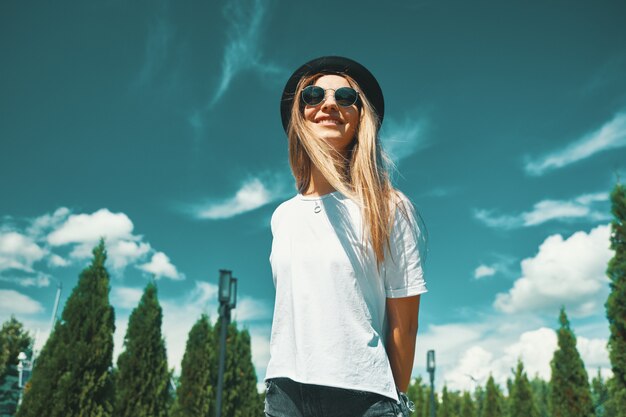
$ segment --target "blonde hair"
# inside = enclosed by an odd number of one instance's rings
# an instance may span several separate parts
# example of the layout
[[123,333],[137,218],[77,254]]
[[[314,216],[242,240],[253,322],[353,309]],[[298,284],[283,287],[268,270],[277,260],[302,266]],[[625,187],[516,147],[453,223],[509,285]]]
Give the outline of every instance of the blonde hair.
[[[391,231],[395,218],[396,206],[408,220],[410,212],[414,212],[410,202],[397,190],[393,187],[388,172],[389,168],[395,168],[392,161],[383,150],[378,137],[379,120],[372,105],[364,94],[359,94],[360,118],[354,137],[345,156],[326,142],[318,139],[305,120],[303,112],[304,104],[301,99],[301,90],[325,74],[316,74],[302,78],[296,87],[288,130],[289,161],[298,192],[303,193],[309,188],[313,164],[335,189],[357,203],[361,209],[364,242],[368,236],[379,268],[385,256],[384,245],[389,248]],[[341,74],[352,87],[360,91],[358,84],[352,77]]]

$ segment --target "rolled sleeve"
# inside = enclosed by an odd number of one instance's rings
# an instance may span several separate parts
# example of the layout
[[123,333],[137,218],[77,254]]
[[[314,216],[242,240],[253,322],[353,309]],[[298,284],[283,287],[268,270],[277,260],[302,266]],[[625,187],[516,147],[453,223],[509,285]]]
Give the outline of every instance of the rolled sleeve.
[[418,295],[427,292],[419,249],[419,235],[420,231],[416,221],[412,205],[405,196],[400,202],[406,207],[407,217],[399,207],[396,208],[395,216],[390,238],[390,247],[385,257],[384,266],[384,277],[386,298],[398,298]]

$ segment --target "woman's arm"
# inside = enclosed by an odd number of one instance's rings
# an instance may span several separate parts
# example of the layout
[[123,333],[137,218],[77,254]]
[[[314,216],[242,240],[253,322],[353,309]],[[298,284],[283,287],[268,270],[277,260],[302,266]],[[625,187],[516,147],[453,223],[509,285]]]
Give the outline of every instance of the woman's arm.
[[420,295],[415,296],[398,298],[386,298],[386,307],[388,322],[388,332],[387,336],[386,349],[396,385],[401,392],[406,392],[409,384],[413,365],[418,325],[418,320],[420,299]]

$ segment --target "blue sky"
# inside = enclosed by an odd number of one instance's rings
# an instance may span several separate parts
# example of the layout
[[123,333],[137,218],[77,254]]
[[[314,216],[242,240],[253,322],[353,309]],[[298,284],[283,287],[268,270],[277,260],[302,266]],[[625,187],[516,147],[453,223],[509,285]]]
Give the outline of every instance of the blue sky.
[[100,235],[107,236],[112,300],[117,316],[116,353],[120,350],[127,319],[151,274],[157,274],[170,366],[180,368],[187,332],[203,311],[217,317],[216,286],[219,268],[231,269],[240,282],[236,319],[251,331],[254,361],[260,380],[266,373],[274,291],[268,259],[271,241],[269,219],[276,206],[295,194],[279,112],[279,96],[289,73],[308,59],[327,54],[345,55],[365,64],[376,76],[386,96],[386,114],[381,139],[396,163],[395,185],[415,202],[428,227],[430,240],[426,268],[429,293],[423,296],[414,375],[424,375],[425,351],[437,350],[437,381],[456,389],[472,387],[469,375],[484,383],[490,370],[501,383],[521,356],[530,372],[548,377],[559,307],[566,305],[588,369],[610,368],[605,347],[608,331],[603,304],[609,291],[604,273],[608,259],[609,192],[618,175],[626,178],[626,27],[626,7],[622,1],[499,2],[495,1],[359,1],[302,3],[285,1],[127,2],[113,0],[31,4],[4,1],[0,6],[0,268],[0,320],[14,314],[46,341],[57,283],[63,283],[61,308]]

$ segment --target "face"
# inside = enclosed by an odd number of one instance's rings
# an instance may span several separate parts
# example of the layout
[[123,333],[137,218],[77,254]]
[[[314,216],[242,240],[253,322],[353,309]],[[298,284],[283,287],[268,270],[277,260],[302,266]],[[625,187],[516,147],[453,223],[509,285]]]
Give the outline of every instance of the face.
[[306,105],[304,109],[304,118],[319,138],[326,141],[332,146],[339,151],[345,150],[352,141],[354,137],[359,120],[359,110],[356,103],[348,107],[341,107],[337,105],[334,96],[334,91],[342,87],[352,87],[346,79],[338,75],[325,75],[316,80],[315,85],[330,91],[326,91],[326,99],[319,104],[315,106]]

